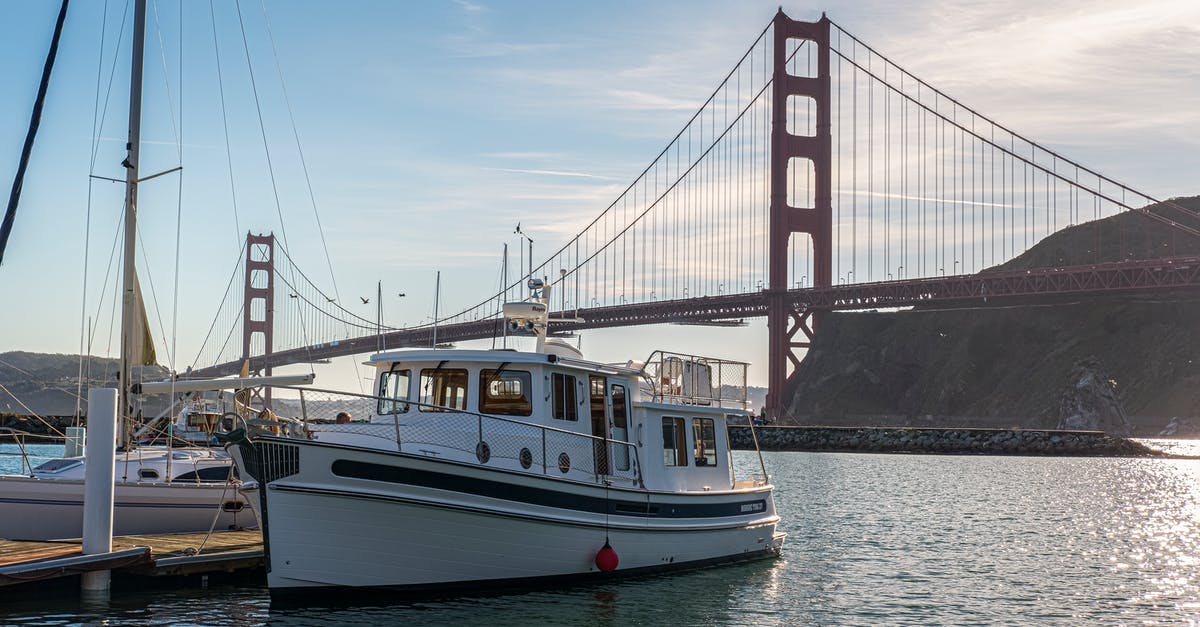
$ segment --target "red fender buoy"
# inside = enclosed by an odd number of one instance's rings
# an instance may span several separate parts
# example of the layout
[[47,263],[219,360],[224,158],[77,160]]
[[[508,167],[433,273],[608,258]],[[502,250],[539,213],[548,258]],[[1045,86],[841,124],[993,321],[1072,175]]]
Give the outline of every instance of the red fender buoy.
[[619,561],[618,555],[606,539],[604,546],[598,551],[595,557],[595,564],[600,571],[605,572],[612,572],[617,568]]

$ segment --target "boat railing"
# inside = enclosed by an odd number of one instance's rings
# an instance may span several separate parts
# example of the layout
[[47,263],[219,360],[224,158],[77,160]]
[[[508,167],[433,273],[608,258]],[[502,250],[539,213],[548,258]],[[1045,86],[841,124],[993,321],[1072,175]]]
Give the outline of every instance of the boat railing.
[[20,457],[20,474],[31,475],[35,464],[30,460],[31,456],[35,456],[28,448],[30,444],[54,444],[60,442],[62,438],[57,436],[42,435],[8,427],[0,427],[0,444],[12,443],[18,449],[14,451],[0,450],[0,457]]
[[[310,388],[274,388],[272,406],[275,415],[300,421],[307,433],[330,437],[350,435],[381,440],[403,452],[573,480],[643,485],[637,447],[630,443],[521,420],[409,400]],[[335,421],[339,413],[349,414],[351,421],[340,424]]]
[[659,350],[652,353],[646,361],[642,371],[644,386],[653,402],[746,409],[748,401],[747,386],[748,363]]

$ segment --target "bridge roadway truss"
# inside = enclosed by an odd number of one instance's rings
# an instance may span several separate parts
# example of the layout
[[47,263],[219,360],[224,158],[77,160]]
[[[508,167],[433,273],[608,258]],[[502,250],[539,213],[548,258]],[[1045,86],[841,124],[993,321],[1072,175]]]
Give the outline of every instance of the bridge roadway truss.
[[[843,311],[956,303],[983,308],[1024,296],[1097,295],[1200,288],[1200,258],[1192,256],[1080,266],[981,272],[974,274],[786,290],[785,299],[799,317],[814,311]],[[766,290],[756,293],[694,298],[583,309],[567,312],[572,317],[552,325],[555,332],[668,323],[698,324],[767,316],[772,294]],[[431,346],[433,335],[432,325],[358,338],[281,351],[249,359],[251,371],[373,352],[381,345],[391,348]],[[501,337],[501,320],[493,318],[438,326],[437,335],[439,342],[456,342]],[[189,377],[227,376],[240,372],[242,361],[232,361],[193,371]]]

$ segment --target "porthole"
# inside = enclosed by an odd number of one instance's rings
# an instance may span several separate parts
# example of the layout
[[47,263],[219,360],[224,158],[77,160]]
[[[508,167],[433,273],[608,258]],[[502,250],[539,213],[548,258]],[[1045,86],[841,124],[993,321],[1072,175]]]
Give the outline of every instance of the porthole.
[[570,469],[570,457],[564,452],[559,454],[558,461],[558,466],[559,470],[563,473],[567,473]]
[[531,451],[527,448],[522,448],[519,454],[519,460],[522,468],[527,469],[531,467],[533,460]]
[[242,511],[246,503],[238,501],[225,501],[222,506],[223,511],[228,512],[236,513]]
[[148,480],[159,479],[159,474],[156,470],[150,469],[139,469],[139,479]]
[[477,460],[482,464],[486,464],[490,459],[491,454],[489,445],[485,442],[481,441],[477,444],[476,451]]

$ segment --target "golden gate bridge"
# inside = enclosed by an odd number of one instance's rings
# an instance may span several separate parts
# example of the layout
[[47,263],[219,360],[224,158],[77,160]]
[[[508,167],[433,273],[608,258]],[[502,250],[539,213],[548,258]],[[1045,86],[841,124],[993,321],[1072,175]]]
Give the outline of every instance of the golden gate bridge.
[[[786,387],[827,312],[945,302],[994,302],[1019,297],[1165,290],[1200,287],[1200,216],[1190,208],[1140,192],[1025,137],[933,87],[829,19],[796,22],[779,11],[698,110],[612,203],[530,272],[554,283],[555,332],[665,323],[710,323],[766,316],[768,324],[768,412],[780,416]],[[393,328],[351,312],[307,276],[272,235],[250,235],[190,376],[218,376],[242,371],[268,372],[275,367],[399,347],[497,337],[503,333],[502,304],[520,295],[525,275],[466,308],[427,324]],[[1049,235],[1068,232],[1088,245],[1066,249],[1038,268],[1004,266]]]

